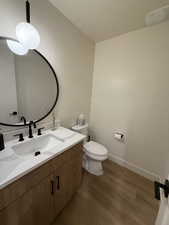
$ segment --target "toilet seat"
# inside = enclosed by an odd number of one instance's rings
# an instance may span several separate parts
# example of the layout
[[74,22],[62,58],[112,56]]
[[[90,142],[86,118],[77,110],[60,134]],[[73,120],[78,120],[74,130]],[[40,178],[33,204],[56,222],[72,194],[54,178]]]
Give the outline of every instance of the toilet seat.
[[102,145],[96,142],[92,141],[88,142],[84,145],[84,150],[87,155],[92,158],[98,160],[103,160],[107,159],[108,155],[108,152],[106,148]]

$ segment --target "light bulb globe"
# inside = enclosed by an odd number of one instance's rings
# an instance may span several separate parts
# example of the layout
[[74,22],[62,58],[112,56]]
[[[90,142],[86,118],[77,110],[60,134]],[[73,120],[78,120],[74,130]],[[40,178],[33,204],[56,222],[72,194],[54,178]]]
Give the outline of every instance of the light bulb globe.
[[18,40],[25,48],[30,49],[35,49],[39,46],[40,42],[40,37],[39,33],[35,27],[29,23],[21,22],[23,23],[19,23],[16,27],[16,36]]
[[29,50],[26,48],[20,43],[16,41],[12,40],[8,40],[6,41],[9,48],[14,54],[19,55],[26,55],[27,54]]

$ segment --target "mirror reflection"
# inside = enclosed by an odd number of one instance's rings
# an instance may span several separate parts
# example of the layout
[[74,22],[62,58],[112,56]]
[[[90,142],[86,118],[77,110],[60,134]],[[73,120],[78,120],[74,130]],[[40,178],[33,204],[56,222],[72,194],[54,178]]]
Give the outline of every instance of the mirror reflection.
[[22,56],[16,55],[9,49],[7,45],[6,40],[1,39],[0,42],[0,111],[1,109],[0,118],[0,123],[3,123],[15,125],[19,125],[23,124],[22,117],[26,117],[26,121],[36,121],[40,119],[46,115],[53,106],[55,102],[58,91],[54,74],[49,65],[39,53],[33,50],[28,52],[28,54]]

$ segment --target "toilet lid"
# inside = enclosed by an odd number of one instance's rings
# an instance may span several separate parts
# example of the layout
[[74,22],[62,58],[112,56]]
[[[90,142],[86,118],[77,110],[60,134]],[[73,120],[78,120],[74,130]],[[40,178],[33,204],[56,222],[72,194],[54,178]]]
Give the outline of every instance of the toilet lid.
[[108,152],[106,148],[102,145],[93,141],[89,141],[91,142],[87,142],[84,146],[85,150],[90,153],[97,155],[107,155]]

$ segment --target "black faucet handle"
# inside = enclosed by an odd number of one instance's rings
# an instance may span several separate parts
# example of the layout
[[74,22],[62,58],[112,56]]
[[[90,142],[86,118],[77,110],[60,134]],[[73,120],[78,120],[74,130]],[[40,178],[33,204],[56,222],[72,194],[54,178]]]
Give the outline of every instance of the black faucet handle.
[[45,129],[45,127],[43,127],[38,129],[38,135],[37,133],[38,136],[42,135],[42,131],[41,133],[42,129]]
[[24,133],[22,133],[14,135],[14,137],[19,137],[19,142],[20,142],[24,141],[23,134]]
[[5,149],[4,138],[3,134],[1,132],[0,135],[0,151],[4,150]]
[[35,122],[31,121],[29,123],[30,127],[32,124],[35,129],[37,127]]

